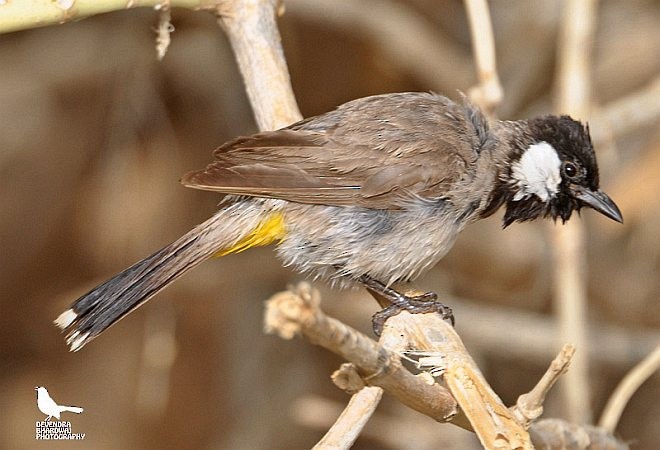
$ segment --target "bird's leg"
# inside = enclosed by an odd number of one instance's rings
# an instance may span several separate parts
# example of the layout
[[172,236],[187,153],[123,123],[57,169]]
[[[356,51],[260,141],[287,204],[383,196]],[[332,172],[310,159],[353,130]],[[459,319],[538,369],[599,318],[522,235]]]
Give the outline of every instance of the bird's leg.
[[381,334],[385,321],[389,318],[396,315],[400,312],[405,310],[413,314],[419,314],[435,312],[440,314],[443,319],[449,319],[453,327],[454,324],[454,317],[451,309],[437,300],[437,296],[434,292],[429,292],[418,295],[411,295],[403,294],[392,288],[366,275],[362,275],[358,280],[370,291],[381,296],[390,302],[390,305],[378,312],[372,317],[372,321],[374,333],[378,336]]

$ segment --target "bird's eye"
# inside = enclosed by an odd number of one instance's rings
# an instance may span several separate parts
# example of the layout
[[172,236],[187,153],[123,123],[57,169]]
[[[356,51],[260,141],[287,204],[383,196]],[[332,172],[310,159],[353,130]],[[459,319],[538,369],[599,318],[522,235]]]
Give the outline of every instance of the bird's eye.
[[574,163],[570,162],[565,162],[563,167],[565,175],[569,178],[573,178],[577,176],[578,174],[578,169],[576,165]]

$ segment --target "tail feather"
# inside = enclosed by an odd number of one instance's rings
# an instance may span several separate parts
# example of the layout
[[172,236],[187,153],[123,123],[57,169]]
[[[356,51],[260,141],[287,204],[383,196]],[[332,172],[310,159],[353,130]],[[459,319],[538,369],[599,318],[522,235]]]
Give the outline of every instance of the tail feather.
[[259,226],[264,210],[262,206],[240,202],[223,209],[210,219],[196,227],[178,240],[140,261],[90,291],[75,301],[71,308],[62,313],[55,321],[56,325],[66,332],[66,341],[72,351],[76,351],[126,315],[144,303],[188,270],[218,253],[232,248]]

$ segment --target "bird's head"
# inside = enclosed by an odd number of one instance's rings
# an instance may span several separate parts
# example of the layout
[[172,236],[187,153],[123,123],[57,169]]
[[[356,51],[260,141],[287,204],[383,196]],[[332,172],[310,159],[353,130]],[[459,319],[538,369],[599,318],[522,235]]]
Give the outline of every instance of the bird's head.
[[509,163],[501,175],[501,182],[499,190],[500,202],[506,204],[506,212],[504,218],[505,227],[516,221],[525,221],[548,216],[554,220],[560,219],[564,222],[570,218],[573,211],[578,211],[585,206],[589,207],[618,222],[622,222],[622,215],[615,203],[599,187],[598,167],[588,128],[567,116],[549,116],[536,117],[525,122],[525,130],[513,139]]

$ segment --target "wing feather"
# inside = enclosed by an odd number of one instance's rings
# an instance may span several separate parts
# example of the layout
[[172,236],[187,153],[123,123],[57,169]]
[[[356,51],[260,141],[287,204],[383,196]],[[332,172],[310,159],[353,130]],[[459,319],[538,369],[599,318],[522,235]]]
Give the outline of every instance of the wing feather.
[[204,169],[186,174],[181,180],[184,185],[195,188],[233,194],[277,198],[303,203],[334,205],[353,205],[379,209],[400,209],[414,196],[441,198],[448,188],[475,159],[483,130],[476,130],[470,117],[475,111],[434,94],[417,94],[407,93],[368,97],[344,104],[334,111],[302,121],[287,128],[238,138],[224,144],[214,151],[215,161]]

